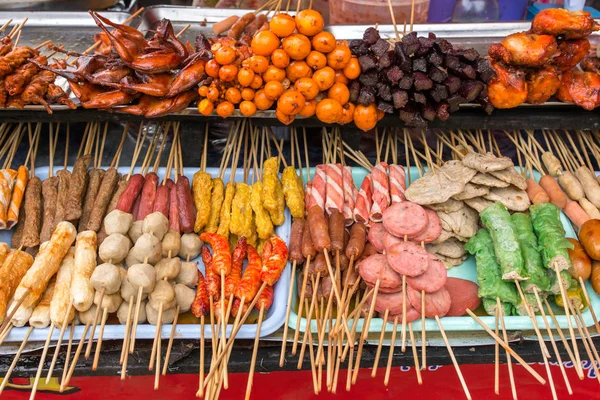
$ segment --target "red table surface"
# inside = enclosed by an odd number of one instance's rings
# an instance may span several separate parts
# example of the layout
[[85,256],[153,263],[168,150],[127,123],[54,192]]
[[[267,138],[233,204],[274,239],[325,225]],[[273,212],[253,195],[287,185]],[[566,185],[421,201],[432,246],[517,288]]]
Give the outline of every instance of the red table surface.
[[[465,397],[453,365],[428,367],[428,371],[423,371],[423,385],[418,385],[414,369],[394,367],[388,388],[383,385],[385,369],[380,367],[376,378],[370,378],[371,368],[362,368],[357,382],[349,393],[344,390],[346,370],[340,371],[337,396],[325,391],[318,396],[314,396],[310,371],[286,371],[255,374],[252,395],[253,399],[334,399],[351,395],[353,399],[405,398],[409,394],[410,398],[425,399],[463,400]],[[193,399],[197,390],[198,376],[191,374],[169,374],[161,377],[159,391],[153,391],[154,375],[128,377],[126,381],[122,381],[116,376],[97,376],[75,377],[71,380],[68,393],[58,394],[58,380],[54,379],[47,386],[41,378],[36,399],[58,399],[81,400],[114,398],[119,399]],[[471,364],[460,366],[473,399],[512,399],[506,363],[500,366],[500,396],[494,396],[494,364]],[[565,364],[568,377],[573,389],[573,395],[569,397],[559,366],[550,363],[558,399],[600,399],[599,383],[590,364],[585,364],[585,380],[579,380],[570,362]],[[549,384],[542,386],[522,366],[516,365],[514,371],[518,397],[524,399],[550,399],[551,395]],[[221,399],[244,399],[248,373],[234,373],[229,376],[230,389],[221,393]],[[13,378],[2,396],[2,400],[23,399],[28,393],[33,379]],[[548,381],[544,364],[532,364],[533,368]]]

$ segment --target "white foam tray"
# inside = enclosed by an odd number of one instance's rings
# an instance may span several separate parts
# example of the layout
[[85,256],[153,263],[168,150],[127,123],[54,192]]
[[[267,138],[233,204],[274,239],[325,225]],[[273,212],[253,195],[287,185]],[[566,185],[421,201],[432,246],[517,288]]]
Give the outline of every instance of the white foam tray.
[[[262,337],[269,335],[284,325],[290,279],[290,263],[282,273],[280,280],[274,285],[274,300],[270,309],[266,311],[266,316],[262,324],[260,335]],[[175,338],[184,339],[196,339],[200,337],[200,324],[178,324],[175,331]],[[106,324],[102,340],[116,340],[124,338],[125,330],[125,325],[110,325]],[[143,324],[137,326],[136,339],[154,339],[156,326],[149,324]],[[291,226],[291,216],[286,208],[286,222],[275,229],[275,233],[287,243],[289,239]],[[21,328],[13,328],[6,340],[8,342],[22,342],[29,327],[25,326]],[[255,338],[257,324],[244,324],[235,337],[240,338]],[[43,329],[34,329],[30,336],[29,341],[37,341],[46,340],[49,328]],[[35,172],[37,177],[43,180],[48,176],[49,171],[48,167],[38,167]],[[13,231],[0,231],[0,241],[10,243]],[[172,324],[163,324],[161,334],[163,338],[169,338],[172,328]],[[191,182],[194,174],[199,169],[193,168],[184,168],[184,174]],[[79,339],[83,333],[84,326],[80,325],[75,327],[74,338]],[[234,179],[238,182],[243,182],[243,169],[237,168]],[[205,318],[206,325],[204,331],[205,338],[211,338],[209,319]],[[193,260],[198,262],[199,269],[204,274],[205,268],[200,256]],[[218,168],[207,168],[206,172],[210,173],[215,178],[218,174]],[[223,179],[225,183],[230,180],[231,169],[226,169]],[[60,327],[54,330],[52,340],[58,340]],[[120,167],[119,172],[126,175],[129,171],[129,167]],[[165,168],[159,168],[157,175],[162,178],[165,174]],[[227,337],[233,328],[231,323],[227,327]],[[248,182],[252,182],[252,171],[250,171]],[[100,330],[96,329],[95,336],[97,338]],[[135,172],[139,172],[139,168],[135,168]],[[68,330],[64,336],[68,337]]]

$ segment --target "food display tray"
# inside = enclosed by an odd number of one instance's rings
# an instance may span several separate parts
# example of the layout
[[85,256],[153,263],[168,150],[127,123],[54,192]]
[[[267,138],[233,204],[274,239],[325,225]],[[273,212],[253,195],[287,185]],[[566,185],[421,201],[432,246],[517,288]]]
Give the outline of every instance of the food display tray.
[[[485,330],[469,315],[460,317],[446,317],[440,318],[444,330],[451,331],[480,331]],[[475,258],[469,255],[467,259],[461,264],[448,270],[448,277],[460,278],[477,283],[477,278]],[[506,316],[505,320],[507,330],[532,330],[533,326],[531,319],[527,316]],[[295,281],[294,288],[292,309],[289,321],[289,328],[296,329],[297,324],[298,296],[297,285]],[[373,317],[369,327],[369,332],[380,332],[384,328],[387,333],[393,330],[393,320],[383,327],[383,319]],[[561,211],[561,221],[566,232],[566,238],[578,238],[568,218]],[[595,310],[600,310],[600,299],[595,293],[590,283],[585,281],[587,291],[590,297],[591,305]],[[550,301],[555,312],[557,321],[561,328],[568,328],[568,321],[562,310]],[[361,167],[353,167],[353,176],[355,184],[359,187],[368,171]],[[490,328],[495,329],[495,317],[484,314],[478,317]],[[426,331],[440,331],[435,319],[425,319],[425,327]],[[587,326],[592,326],[594,322],[589,307],[582,315]],[[410,167],[410,177],[412,181],[419,178],[417,167]],[[307,321],[302,316],[299,320],[299,328],[303,333],[306,329]],[[538,325],[543,331],[544,321],[542,316],[538,315],[536,319]],[[421,329],[421,319],[413,322],[413,329],[417,331]],[[314,318],[311,322],[311,332],[316,333],[318,328]],[[364,321],[362,317],[357,323],[357,330],[361,331]],[[556,328],[548,314],[547,316],[550,326]],[[299,267],[296,276],[302,276],[302,267]],[[533,172],[536,180],[541,179],[539,173]],[[311,168],[311,177],[314,176],[314,168]],[[352,319],[348,322],[352,325]]]
[[[291,271],[289,262],[274,287],[274,300],[271,308],[267,310],[262,325],[260,335],[262,337],[269,335],[281,327],[285,322],[285,318]],[[200,339],[200,324],[191,324],[181,323],[176,326],[175,339]],[[107,324],[104,331],[103,340],[109,340],[124,339],[125,325]],[[286,218],[285,223],[275,229],[275,233],[287,243],[289,239],[291,227],[291,215],[286,207]],[[155,326],[147,323],[137,326],[136,339],[153,339],[155,334]],[[238,338],[255,338],[257,324],[243,324],[236,336]],[[23,340],[29,327],[27,326],[20,328],[13,328],[6,340],[8,342],[19,342]],[[47,338],[49,328],[43,329],[33,329],[29,341],[43,340]],[[36,176],[43,180],[48,177],[49,167],[38,167],[36,171]],[[10,243],[13,231],[0,231],[0,241]],[[161,334],[163,338],[169,338],[172,328],[172,324],[163,324]],[[205,338],[211,338],[210,319],[205,317],[205,327],[204,332]],[[199,169],[193,168],[184,168],[184,174],[191,182],[194,174]],[[85,327],[79,324],[75,329],[74,335],[76,339],[80,338]],[[243,169],[237,168],[234,181],[243,182]],[[205,269],[200,256],[193,260],[198,262],[199,269],[204,275]],[[218,168],[208,168],[205,170],[215,178],[218,174]],[[229,182],[231,170],[227,168],[223,177],[223,182]],[[129,167],[120,167],[119,172],[126,175],[129,171]],[[58,340],[60,327],[53,332],[53,340]],[[159,168],[157,174],[162,178],[165,174],[165,168]],[[228,337],[233,327],[231,323],[226,328]],[[252,171],[250,171],[248,182],[252,182]],[[95,335],[96,338],[100,330],[97,328]],[[140,168],[136,168],[134,172],[139,172]]]

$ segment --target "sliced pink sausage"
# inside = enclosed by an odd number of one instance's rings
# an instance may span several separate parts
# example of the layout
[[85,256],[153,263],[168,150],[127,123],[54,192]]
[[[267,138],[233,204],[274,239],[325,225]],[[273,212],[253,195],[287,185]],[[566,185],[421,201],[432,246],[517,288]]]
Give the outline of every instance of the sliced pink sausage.
[[405,200],[404,202],[396,203],[387,208],[383,214],[383,223],[387,231],[398,237],[403,237],[406,235],[411,238],[420,234],[426,229],[428,221],[428,217],[424,208],[417,204]]
[[425,229],[422,233],[410,239],[418,243],[422,242],[427,243],[433,242],[435,240],[439,237],[442,231],[442,224],[440,219],[436,212],[429,209],[425,209],[428,219],[427,227]]
[[416,290],[423,290],[427,293],[433,293],[443,288],[446,283],[447,277],[447,271],[443,263],[439,261],[435,255],[431,254],[429,256],[429,261],[427,269],[423,274],[415,277],[407,277],[406,279],[407,285]]
[[379,279],[380,283],[379,287],[384,290],[387,289],[394,289],[400,287],[402,282],[401,276],[392,269],[387,262],[385,255],[379,254],[374,254],[364,259],[360,264],[359,269],[359,273],[367,285],[375,286],[377,280]]
[[449,277],[446,282],[445,287],[449,294],[451,299],[451,306],[446,316],[463,316],[466,312],[467,309],[474,310],[479,307],[481,300],[478,295],[478,285],[472,281]]
[[392,269],[398,273],[412,277],[420,275],[426,271],[428,264],[428,253],[420,246],[412,242],[400,242],[387,249],[387,261]]
[[[407,300],[407,312],[406,319],[407,323],[413,322],[420,319],[420,314]],[[402,320],[402,310],[397,314],[389,314],[388,319],[389,321],[393,321],[397,316],[399,322],[403,321]]]
[[[401,292],[402,289],[401,284],[400,286],[392,288],[382,288],[380,285],[378,292],[378,293],[391,294]],[[374,288],[375,285],[367,284],[367,288]]]
[[[375,304],[375,311],[382,313],[387,309],[389,309],[390,314],[396,315],[398,314],[402,314],[403,302],[403,296],[402,291],[388,294],[386,293],[378,293]],[[412,307],[408,302],[407,298],[407,310]]]
[[386,232],[385,226],[381,223],[371,223],[368,233],[368,238],[369,242],[373,245],[378,252],[382,253],[384,249],[383,239]]
[[383,238],[383,243],[384,249],[387,253],[387,249],[391,248],[392,246],[396,244],[405,241],[402,239],[397,237],[386,231]]
[[[442,317],[446,315],[450,309],[451,305],[451,298],[449,293],[444,287],[438,291],[430,294],[425,294],[425,316],[428,318],[434,318],[435,316]],[[408,286],[407,289],[407,295],[410,302],[417,312],[421,313],[421,292]]]

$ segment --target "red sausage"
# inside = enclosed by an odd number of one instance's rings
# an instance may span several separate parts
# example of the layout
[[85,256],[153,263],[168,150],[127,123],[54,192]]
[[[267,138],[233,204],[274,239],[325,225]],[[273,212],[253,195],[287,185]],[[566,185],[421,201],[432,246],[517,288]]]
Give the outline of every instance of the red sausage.
[[366,237],[366,226],[362,223],[356,222],[358,223],[354,223],[350,229],[350,238],[346,247],[345,253],[348,258],[354,257],[355,260],[362,255],[365,247]]
[[158,186],[156,192],[156,196],[153,208],[153,212],[161,212],[165,217],[169,218],[169,188],[165,185]]
[[169,178],[166,183],[166,185],[169,189],[169,217],[168,215],[169,223],[169,229],[175,231],[180,232],[179,216],[178,201],[176,187],[173,181]]
[[428,264],[428,254],[422,247],[410,242],[400,242],[387,249],[387,260],[391,268],[399,274],[403,274],[412,277],[420,275],[426,271]]
[[133,216],[134,216],[136,221],[141,220],[137,217],[139,216],[139,212],[141,200],[141,196],[138,196],[135,200],[134,205],[133,203],[133,208],[131,212]]
[[424,208],[417,204],[405,200],[404,202],[396,203],[387,208],[383,214],[383,223],[387,231],[399,237],[403,237],[406,235],[410,238],[414,237],[425,231],[428,221],[428,217]]
[[331,239],[331,244],[332,250],[336,250],[343,251],[344,247],[345,220],[343,214],[338,210],[336,209],[332,211],[329,217],[328,223],[328,227]]
[[289,257],[290,261],[300,264],[304,262],[304,257],[302,253],[302,241],[305,228],[305,219],[294,219],[292,226],[290,237],[289,246]]
[[421,242],[428,243],[432,242],[438,238],[442,232],[442,224],[440,219],[436,212],[427,208],[426,211],[428,219],[427,225],[424,231],[420,234],[412,238],[413,241],[419,243]]
[[308,213],[307,220],[310,230],[312,240],[316,251],[321,252],[325,250],[329,251],[331,248],[331,241],[327,221],[323,209],[319,206],[312,206]]
[[176,184],[179,212],[179,220],[180,228],[183,233],[189,233],[193,232],[195,221],[196,211],[190,189],[190,184],[188,178],[182,175],[180,175]]
[[140,174],[136,174],[131,176],[124,191],[120,197],[117,203],[116,209],[128,213],[132,213],[134,203],[138,197],[144,183],[144,177]]
[[466,312],[467,309],[474,310],[478,308],[481,302],[481,300],[478,295],[478,285],[474,282],[457,278],[447,278],[445,287],[449,294],[451,299],[451,306],[446,316],[463,316]]
[[545,191],[548,195],[550,201],[561,209],[565,207],[567,203],[567,198],[565,194],[560,187],[555,178],[549,175],[544,175],[539,182],[540,185]]
[[153,211],[155,201],[158,182],[158,176],[153,172],[146,174],[145,181],[140,194],[141,198],[139,211],[137,215],[137,220],[142,220]]
[[302,255],[306,258],[311,257],[313,260],[316,254],[316,251],[313,244],[311,235],[309,227],[307,227],[305,222],[305,227],[303,232],[302,243]]
[[423,290],[427,293],[432,293],[438,291],[445,285],[447,278],[447,271],[443,263],[438,260],[436,256],[429,254],[429,260],[427,270],[422,274],[416,277],[407,277],[406,281],[408,286],[416,290]]
[[568,201],[566,205],[563,210],[567,216],[576,226],[580,228],[585,222],[591,219],[587,213],[582,209],[578,202],[572,201]]
[[[450,309],[451,305],[451,298],[449,293],[444,287],[438,291],[429,294],[425,294],[425,316],[428,318],[434,318],[435,316],[442,317],[446,315]],[[421,292],[413,289],[409,286],[407,288],[407,296],[410,302],[417,312],[421,314]]]
[[371,223],[368,233],[368,240],[378,252],[382,253],[384,249],[384,244],[383,239],[386,232],[384,225],[381,223]]

